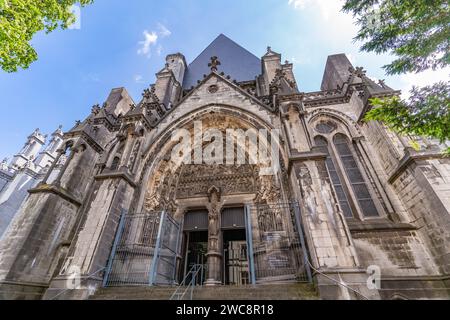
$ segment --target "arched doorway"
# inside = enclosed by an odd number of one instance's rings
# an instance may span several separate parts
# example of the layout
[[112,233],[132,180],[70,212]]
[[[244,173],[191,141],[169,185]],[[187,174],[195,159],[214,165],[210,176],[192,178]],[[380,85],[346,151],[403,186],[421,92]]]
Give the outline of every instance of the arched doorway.
[[[178,274],[178,282],[181,283],[189,274],[190,270],[196,266],[202,265],[202,271],[203,271],[197,279],[197,284],[203,284],[206,276],[206,265],[207,259],[206,255],[208,250],[208,210],[205,208],[199,208],[195,209],[191,209],[186,212],[184,216],[183,230],[181,251],[181,262]],[[188,283],[191,279],[187,279]]]
[[[252,153],[248,139],[239,140],[235,148],[242,147],[246,163],[228,163],[225,151],[221,163],[186,163],[182,161],[175,161],[171,156],[176,144],[167,133],[165,138],[158,140],[145,161],[140,180],[141,192],[132,210],[143,212],[163,212],[180,226],[169,230],[178,230],[178,234],[165,234],[166,230],[165,226],[160,227],[161,239],[179,239],[176,249],[170,250],[172,255],[166,255],[170,261],[176,255],[177,263],[168,263],[160,268],[159,257],[162,245],[155,241],[155,268],[151,267],[151,274],[159,274],[167,270],[172,271],[172,265],[177,266],[171,281],[165,283],[178,284],[185,278],[193,264],[205,265],[206,272],[202,282],[211,285],[237,285],[260,281],[284,281],[296,278],[299,247],[298,239],[294,235],[293,219],[291,207],[270,206],[261,210],[259,205],[286,203],[291,198],[286,171],[275,171],[270,176],[265,169],[273,165],[252,160],[258,159],[258,154]],[[254,119],[221,114],[214,112],[206,112],[196,116],[203,121],[204,130],[214,129],[216,134],[224,134],[229,128],[246,130],[265,128]],[[203,150],[209,147],[207,142],[194,140],[194,147],[188,152],[183,152],[183,156],[192,155],[197,147]],[[182,127],[189,133],[195,132],[195,124],[187,121]],[[280,148],[280,163],[282,163],[283,153]],[[260,269],[255,271],[255,265]]]

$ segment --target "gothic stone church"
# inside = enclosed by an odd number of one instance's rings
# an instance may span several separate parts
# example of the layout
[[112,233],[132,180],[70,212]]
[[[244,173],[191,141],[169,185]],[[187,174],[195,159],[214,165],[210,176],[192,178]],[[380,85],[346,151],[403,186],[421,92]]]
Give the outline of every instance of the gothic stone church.
[[[136,104],[124,88],[113,89],[105,103],[93,107],[88,117],[63,134],[57,131],[58,146],[44,170],[17,205],[5,213],[11,217],[0,242],[0,297],[6,299],[67,299],[134,298],[156,299],[183,298],[184,288],[195,287],[193,298],[240,298],[253,297],[297,299],[445,299],[450,297],[450,159],[442,156],[442,145],[426,138],[399,136],[378,122],[363,122],[364,115],[371,107],[369,98],[400,95],[383,81],[373,81],[362,68],[353,66],[344,54],[331,55],[327,59],[320,92],[303,92],[293,73],[293,66],[269,47],[260,59],[221,34],[189,65],[181,53],[167,55],[165,66],[156,75],[156,83],[143,91],[142,98]],[[244,150],[245,163],[189,163],[174,160],[172,155],[177,142],[172,135],[178,130],[195,134],[200,121],[203,132],[226,133],[228,129],[279,132],[278,139],[271,138],[271,149],[276,149],[278,168],[268,175],[261,163],[248,160],[254,157],[248,137],[235,141],[236,149]],[[194,140],[193,152],[208,148],[215,137]],[[231,286],[239,286],[247,296],[225,296]]]

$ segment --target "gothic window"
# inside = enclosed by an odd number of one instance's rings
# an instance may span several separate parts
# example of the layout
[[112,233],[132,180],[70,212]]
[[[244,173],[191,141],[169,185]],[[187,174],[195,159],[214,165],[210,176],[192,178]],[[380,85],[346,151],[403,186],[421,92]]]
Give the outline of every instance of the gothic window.
[[115,158],[114,156],[114,158],[111,165],[111,170],[117,170],[120,162],[120,158],[116,156]]
[[353,213],[348,200],[349,196],[342,183],[335,165],[331,157],[329,149],[328,142],[325,138],[321,136],[317,136],[315,139],[315,143],[318,148],[318,151],[327,154],[326,162],[326,166],[328,170],[328,173],[334,186],[340,206],[343,212],[346,217],[353,217]]
[[314,138],[315,144],[319,151],[327,155],[326,162],[325,174],[328,174],[333,185],[341,208],[345,217],[349,218],[361,216],[370,217],[375,217],[379,216],[379,212],[373,200],[367,183],[354,154],[353,146],[347,136],[341,133],[334,133],[340,129],[339,125],[332,121],[328,120],[322,120],[315,126],[315,131],[322,134]]
[[325,122],[320,122],[316,127],[316,131],[323,134],[327,134],[331,133],[337,129],[337,128],[336,124],[330,121],[323,121]]
[[355,195],[357,201],[364,215],[369,217],[378,216],[378,212],[369,191],[367,184],[352,152],[350,147],[350,143],[347,137],[342,134],[336,134],[333,140],[336,149],[347,176]]

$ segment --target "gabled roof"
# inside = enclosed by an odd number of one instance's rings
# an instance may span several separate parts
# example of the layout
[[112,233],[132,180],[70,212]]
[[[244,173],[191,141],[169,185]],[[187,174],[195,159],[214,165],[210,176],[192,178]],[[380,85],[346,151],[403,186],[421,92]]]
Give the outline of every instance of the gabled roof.
[[188,67],[185,76],[182,88],[187,89],[197,85],[197,80],[203,80],[203,75],[211,72],[210,67],[207,67],[211,57],[217,56],[221,63],[218,67],[218,73],[223,72],[239,82],[253,80],[261,73],[261,63],[260,59],[221,33]]

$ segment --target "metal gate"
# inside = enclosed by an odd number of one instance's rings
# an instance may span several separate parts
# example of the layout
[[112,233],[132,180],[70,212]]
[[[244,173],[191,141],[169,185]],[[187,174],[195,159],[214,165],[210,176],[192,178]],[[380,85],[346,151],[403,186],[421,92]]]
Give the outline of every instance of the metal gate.
[[308,262],[307,250],[301,222],[300,208],[297,202],[289,203],[259,204],[246,208],[250,214],[254,225],[250,226],[253,240],[252,252],[248,253],[252,255],[251,264],[251,269],[254,276],[253,280],[260,283],[292,280],[299,281],[311,281],[311,273]]
[[127,214],[124,212],[121,217],[111,253],[106,270],[104,281],[104,286],[155,285],[171,285],[175,284],[175,280],[177,260],[177,255],[181,230],[179,224],[169,215],[164,212],[158,213]]

